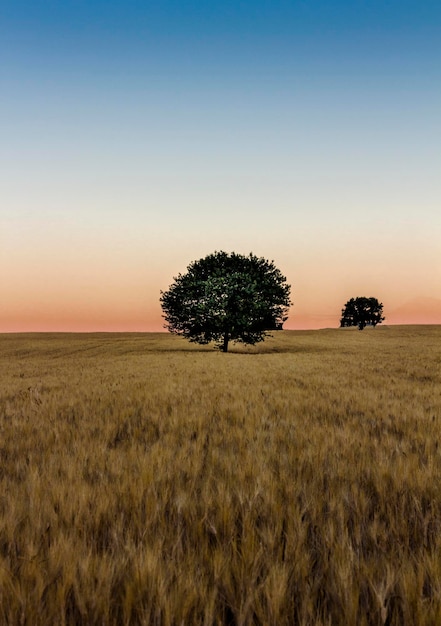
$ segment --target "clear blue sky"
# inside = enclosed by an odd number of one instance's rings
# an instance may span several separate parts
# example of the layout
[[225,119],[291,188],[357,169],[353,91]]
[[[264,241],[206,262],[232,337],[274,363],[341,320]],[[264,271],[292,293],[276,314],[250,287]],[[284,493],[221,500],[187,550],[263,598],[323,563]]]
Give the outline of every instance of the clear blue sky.
[[0,330],[59,326],[89,328],[153,328],[161,324],[157,292],[191,261],[217,248],[272,257],[292,282],[295,305],[290,323],[321,325],[336,315],[347,297],[374,294],[391,310],[416,297],[441,299],[441,268],[439,246],[441,231],[441,2],[429,1],[284,1],[224,2],[0,1],[0,281],[5,297],[0,305]]

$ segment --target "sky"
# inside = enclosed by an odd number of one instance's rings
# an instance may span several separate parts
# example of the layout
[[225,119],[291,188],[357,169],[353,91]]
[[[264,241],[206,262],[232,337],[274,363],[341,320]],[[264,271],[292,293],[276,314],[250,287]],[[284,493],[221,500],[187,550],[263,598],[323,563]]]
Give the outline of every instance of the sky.
[[105,0],[0,0],[0,332],[45,331],[157,331],[163,329],[159,296],[191,262],[217,250],[262,256],[275,262],[292,286],[293,305],[285,329],[338,327],[341,308],[351,296],[376,296],[383,304],[387,323],[441,323],[441,3],[437,0]]

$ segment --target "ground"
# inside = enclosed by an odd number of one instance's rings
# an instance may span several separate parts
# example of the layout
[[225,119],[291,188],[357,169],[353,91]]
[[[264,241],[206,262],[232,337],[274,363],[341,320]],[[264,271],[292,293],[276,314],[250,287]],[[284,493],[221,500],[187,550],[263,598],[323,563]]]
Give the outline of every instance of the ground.
[[70,334],[0,335],[0,624],[135,624],[244,624],[440,624],[441,616],[441,326],[390,327],[382,326],[373,330],[279,331],[264,343],[251,348],[236,346],[226,355],[166,334]]

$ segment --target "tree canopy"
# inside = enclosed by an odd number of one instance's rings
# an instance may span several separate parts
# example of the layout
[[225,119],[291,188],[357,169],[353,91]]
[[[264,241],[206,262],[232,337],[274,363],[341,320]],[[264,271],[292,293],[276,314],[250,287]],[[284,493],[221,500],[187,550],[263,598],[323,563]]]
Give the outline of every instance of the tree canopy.
[[263,340],[270,330],[281,329],[290,305],[290,285],[286,284],[286,279],[271,261],[260,258],[251,253],[247,256],[219,251],[193,262],[189,265],[185,274],[179,274],[167,291],[161,293],[160,300],[167,329],[173,333],[181,335],[193,342],[204,344],[214,341],[222,351],[227,352],[230,341],[239,342],[252,345]]
[[383,315],[383,304],[373,297],[358,297],[356,298],[352,298],[347,302],[342,310],[342,316],[340,322],[340,326],[343,327],[358,326],[359,330],[363,330],[367,325],[371,325],[374,327],[386,319]]

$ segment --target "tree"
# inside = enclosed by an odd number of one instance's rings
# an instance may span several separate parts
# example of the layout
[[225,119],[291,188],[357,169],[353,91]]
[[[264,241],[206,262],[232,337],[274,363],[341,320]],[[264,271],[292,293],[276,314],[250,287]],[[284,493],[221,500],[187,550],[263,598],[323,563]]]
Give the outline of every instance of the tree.
[[272,262],[257,257],[251,253],[247,256],[219,251],[193,262],[189,265],[185,274],[179,274],[167,291],[161,293],[160,300],[166,323],[165,327],[172,333],[181,335],[193,342],[204,344],[214,341],[223,352],[227,352],[230,340],[252,345],[263,340],[268,335],[267,331],[280,329],[286,319],[290,301],[290,285],[286,284],[286,279]]
[[370,297],[359,297],[355,298],[351,298],[342,310],[342,317],[340,321],[340,327],[358,326],[359,330],[363,330],[366,325],[371,325],[375,328],[376,325],[381,323],[386,319],[383,315],[383,304],[379,302],[376,298]]

